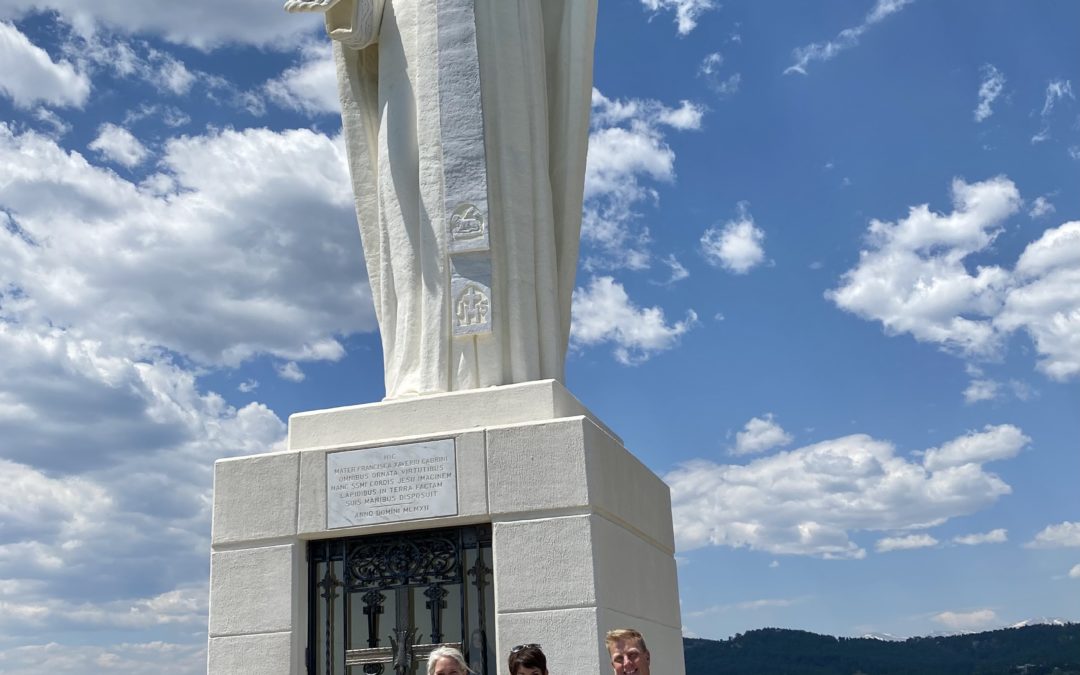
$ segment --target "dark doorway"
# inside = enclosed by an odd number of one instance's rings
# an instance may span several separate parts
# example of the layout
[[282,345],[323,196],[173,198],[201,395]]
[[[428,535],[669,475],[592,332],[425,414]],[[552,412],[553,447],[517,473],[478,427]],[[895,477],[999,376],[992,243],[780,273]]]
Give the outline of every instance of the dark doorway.
[[309,635],[307,657],[308,675],[425,675],[427,653],[437,646],[448,645],[461,649],[470,668],[479,675],[496,675],[494,656],[494,605],[490,524],[449,529],[418,531],[309,542]]

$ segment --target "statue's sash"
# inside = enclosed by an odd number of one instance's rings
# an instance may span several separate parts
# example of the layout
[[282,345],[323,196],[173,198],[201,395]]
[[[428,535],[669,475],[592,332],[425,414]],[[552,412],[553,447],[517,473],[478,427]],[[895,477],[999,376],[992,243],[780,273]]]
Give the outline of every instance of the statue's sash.
[[438,81],[444,198],[445,235],[450,274],[452,334],[457,337],[491,332],[493,319],[490,225],[488,203],[488,186],[474,0],[436,0],[438,29]]

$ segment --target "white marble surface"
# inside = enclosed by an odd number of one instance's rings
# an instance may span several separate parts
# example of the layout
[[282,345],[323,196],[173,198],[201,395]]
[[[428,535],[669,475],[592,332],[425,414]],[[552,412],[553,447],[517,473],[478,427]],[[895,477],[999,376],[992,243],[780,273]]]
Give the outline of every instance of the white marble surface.
[[[654,659],[666,672],[683,675],[679,603],[668,488],[556,383],[536,383],[304,414],[290,420],[318,433],[290,434],[305,441],[285,453],[220,460],[214,503],[215,533],[212,557],[210,675],[233,675],[213,663],[239,663],[229,649],[249,649],[251,635],[274,641],[283,631],[291,636],[288,658],[296,660],[306,644],[306,563],[302,554],[310,539],[493,522],[495,610],[500,655],[511,645],[529,641],[560,645],[554,664],[563,664],[560,672],[608,672],[602,634],[613,627],[630,626],[644,630]],[[458,512],[455,516],[327,529],[327,456],[344,450],[453,438],[456,445]],[[424,422],[418,433],[391,437],[378,425],[384,414],[390,429],[400,429],[409,418]],[[266,505],[267,492],[247,489],[252,480],[274,486],[279,503]],[[469,409],[468,402],[488,402],[494,423],[484,424],[482,410]],[[464,416],[471,423],[467,429],[447,430]],[[295,514],[295,530],[289,534],[289,515]],[[245,536],[244,519],[254,524]],[[524,404],[516,409],[506,401]]]
[[[563,376],[579,243],[591,93],[597,0],[545,0],[541,2],[508,2],[501,0],[342,0],[335,3],[301,2],[295,9],[327,12],[327,29],[334,40],[343,122],[362,241],[382,341],[387,398],[476,388]],[[453,215],[463,206],[474,206],[465,238],[458,238]],[[485,237],[471,237],[481,220]]]

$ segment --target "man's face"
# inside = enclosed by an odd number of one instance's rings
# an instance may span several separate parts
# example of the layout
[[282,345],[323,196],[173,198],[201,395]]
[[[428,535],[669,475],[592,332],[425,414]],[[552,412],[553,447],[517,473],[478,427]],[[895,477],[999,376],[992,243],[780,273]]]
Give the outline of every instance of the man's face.
[[639,640],[632,639],[630,640],[619,640],[612,644],[609,648],[614,675],[650,675],[650,653],[642,647]]

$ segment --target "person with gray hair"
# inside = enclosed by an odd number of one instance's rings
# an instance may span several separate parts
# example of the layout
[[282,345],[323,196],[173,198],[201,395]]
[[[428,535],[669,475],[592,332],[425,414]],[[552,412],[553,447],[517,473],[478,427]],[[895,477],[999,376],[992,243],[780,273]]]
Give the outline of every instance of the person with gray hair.
[[429,654],[427,665],[427,675],[468,675],[472,672],[466,664],[463,654],[456,648],[444,646],[435,649]]

